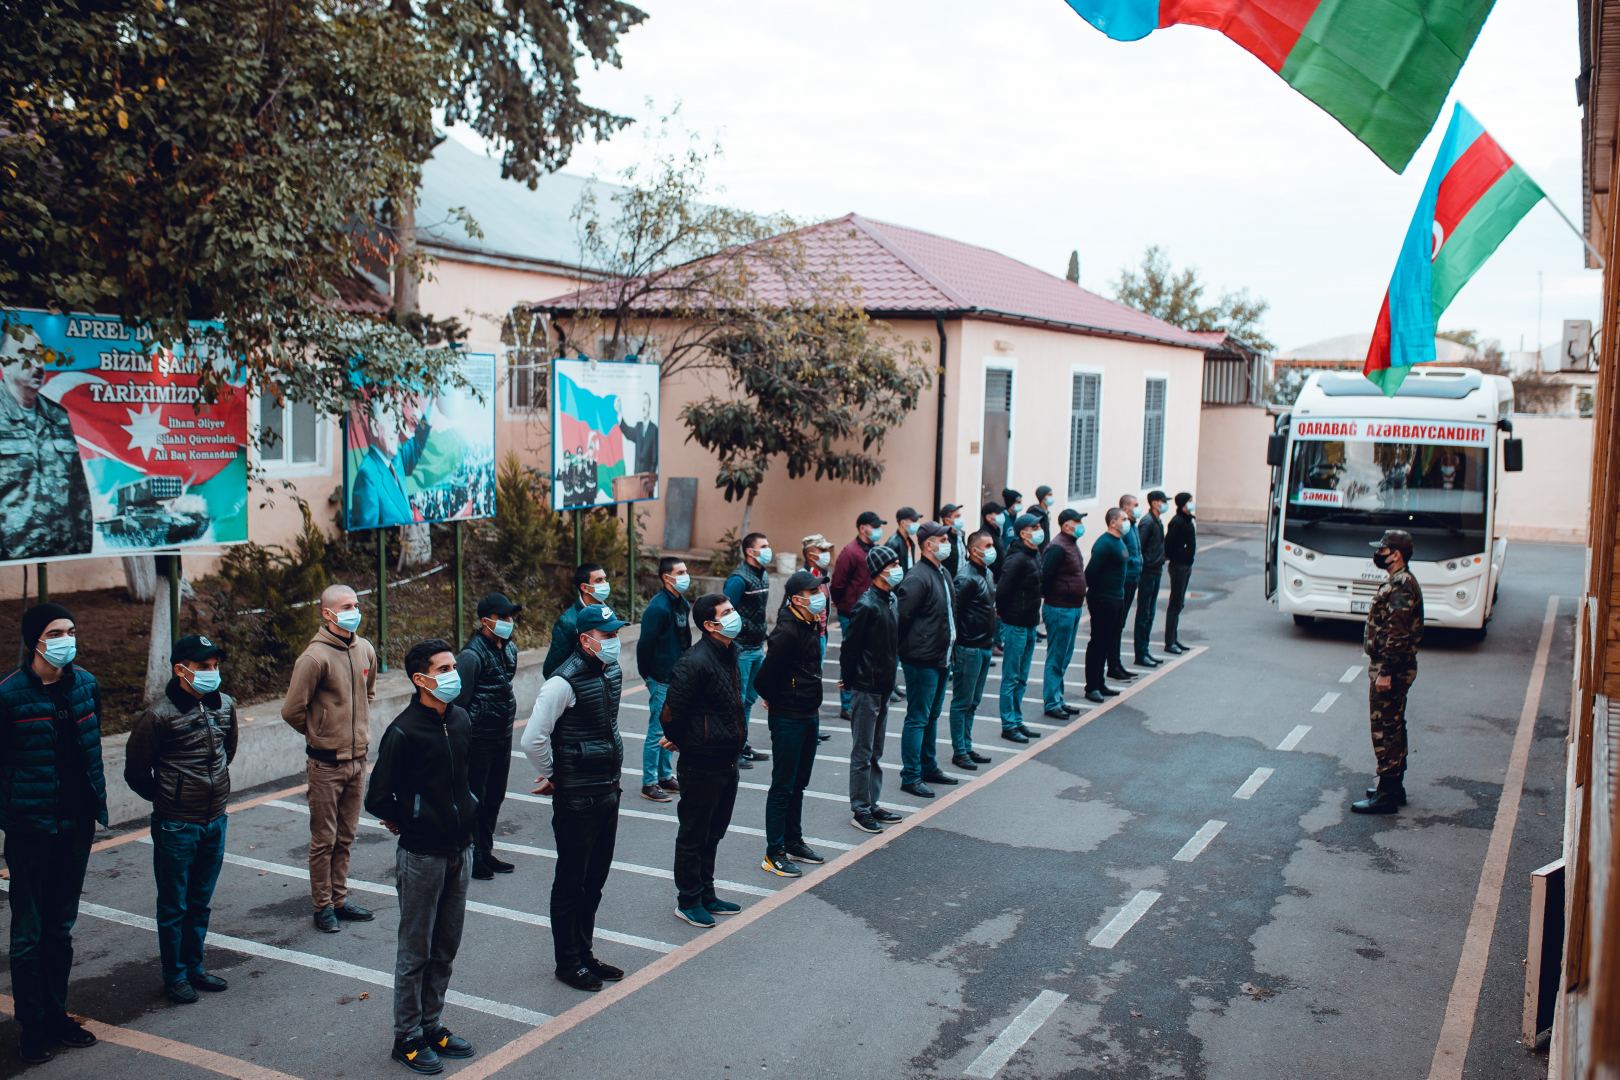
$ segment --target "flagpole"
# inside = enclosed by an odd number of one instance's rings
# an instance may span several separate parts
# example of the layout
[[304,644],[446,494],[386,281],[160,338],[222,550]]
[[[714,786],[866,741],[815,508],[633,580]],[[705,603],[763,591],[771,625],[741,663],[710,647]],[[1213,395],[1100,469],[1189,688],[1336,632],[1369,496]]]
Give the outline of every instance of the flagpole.
[[1569,228],[1583,243],[1587,251],[1597,263],[1598,268],[1605,269],[1605,261],[1602,256],[1564,211],[1548,196],[1543,191],[1543,197],[1548,206],[1558,215]]

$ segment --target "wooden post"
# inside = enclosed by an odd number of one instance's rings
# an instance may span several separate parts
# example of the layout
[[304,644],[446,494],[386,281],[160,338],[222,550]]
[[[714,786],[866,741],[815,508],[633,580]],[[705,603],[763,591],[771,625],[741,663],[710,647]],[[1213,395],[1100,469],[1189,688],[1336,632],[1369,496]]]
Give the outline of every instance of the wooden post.
[[181,636],[179,631],[181,556],[176,553],[168,556],[168,601],[170,625],[170,642],[172,646]]
[[378,611],[378,625],[376,635],[376,645],[378,657],[378,670],[385,673],[388,669],[386,657],[387,641],[387,530],[379,527],[376,531],[377,549],[377,572],[376,591]]

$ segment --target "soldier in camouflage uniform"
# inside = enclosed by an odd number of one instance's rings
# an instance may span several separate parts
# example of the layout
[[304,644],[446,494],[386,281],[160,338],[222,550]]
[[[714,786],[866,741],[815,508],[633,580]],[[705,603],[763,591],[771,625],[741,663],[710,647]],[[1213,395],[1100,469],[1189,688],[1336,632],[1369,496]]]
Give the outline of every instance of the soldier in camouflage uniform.
[[37,362],[26,366],[16,356],[16,343],[7,337],[0,358],[4,363],[0,402],[0,561],[87,553],[92,549],[93,525],[89,491],[69,415],[62,406],[40,394],[44,372]]
[[1392,814],[1407,801],[1404,785],[1407,750],[1405,711],[1408,692],[1416,676],[1416,654],[1423,632],[1424,610],[1421,588],[1407,566],[1414,548],[1411,534],[1401,530],[1388,530],[1375,546],[1374,563],[1389,574],[1373,598],[1365,625],[1364,649],[1369,658],[1369,710],[1373,748],[1377,764],[1378,784],[1367,791],[1367,797],[1352,803],[1351,811],[1364,814]]

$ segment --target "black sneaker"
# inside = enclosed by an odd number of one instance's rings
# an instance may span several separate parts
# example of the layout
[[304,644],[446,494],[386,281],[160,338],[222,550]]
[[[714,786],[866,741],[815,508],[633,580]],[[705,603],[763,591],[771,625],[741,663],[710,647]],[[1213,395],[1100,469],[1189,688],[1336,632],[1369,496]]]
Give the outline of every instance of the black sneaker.
[[586,961],[586,965],[601,979],[605,982],[617,982],[624,978],[625,972],[621,969],[592,957]]
[[754,767],[751,759],[746,756],[739,756],[737,763],[739,769],[746,770],[750,770]]
[[825,857],[815,851],[803,842],[803,841],[787,844],[786,853],[790,858],[799,862],[820,865],[826,862]]
[[871,816],[881,824],[887,824],[898,823],[903,819],[901,815],[893,811],[880,807],[876,807],[873,811]]
[[796,878],[802,876],[802,870],[798,865],[787,858],[785,852],[772,853],[768,852],[761,861],[761,869],[768,873],[781,877]]
[[474,1057],[475,1050],[469,1041],[453,1033],[447,1028],[441,1026],[429,1032],[424,1032],[424,1039],[439,1057],[460,1059]]
[[672,776],[658,780],[658,786],[664,790],[671,793],[679,793],[681,789],[678,780]]
[[771,756],[768,752],[761,751],[745,743],[743,750],[743,756],[748,757],[750,760],[758,762],[770,760]]
[[485,858],[475,856],[471,874],[472,878],[478,880],[493,880],[495,871]]
[[371,910],[352,903],[345,903],[334,908],[335,917],[342,921],[365,922],[373,921],[375,915]]
[[669,792],[656,784],[643,786],[640,791],[641,797],[650,801],[661,803],[668,803],[674,800]]
[[423,1037],[409,1039],[396,1039],[392,1050],[391,1057],[415,1073],[429,1075],[441,1073],[445,1068],[439,1056]]
[[229,988],[226,980],[216,975],[203,971],[191,975],[188,980],[191,986],[199,991],[212,992],[222,992]]
[[59,1023],[54,1032],[55,1040],[62,1045],[76,1049],[83,1049],[96,1045],[98,1041],[97,1037],[72,1018],[64,1017]]
[[199,993],[189,982],[183,981],[165,985],[165,994],[173,1003],[182,1005],[196,1003],[199,999]]
[[329,905],[315,912],[313,919],[315,928],[324,933],[338,933],[340,929],[334,907]]
[[883,828],[872,815],[864,814],[857,814],[852,817],[852,826],[863,832],[874,834],[884,832]]
[[492,854],[485,855],[485,861],[489,867],[499,874],[509,874],[515,872],[515,865],[500,859]]
[[18,1057],[26,1064],[34,1065],[47,1063],[55,1057],[55,1041],[49,1037],[25,1031],[21,1036],[18,1047]]
[[603,981],[590,967],[583,963],[571,969],[559,969],[555,971],[555,978],[576,989],[584,991],[598,991],[602,989]]

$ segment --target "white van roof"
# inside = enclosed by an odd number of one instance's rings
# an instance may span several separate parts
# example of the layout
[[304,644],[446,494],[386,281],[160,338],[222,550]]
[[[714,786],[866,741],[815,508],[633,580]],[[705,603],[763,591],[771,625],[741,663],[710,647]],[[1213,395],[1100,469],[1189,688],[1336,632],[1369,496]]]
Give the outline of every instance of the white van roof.
[[1302,416],[1342,416],[1493,421],[1512,414],[1514,396],[1510,379],[1469,368],[1424,365],[1412,367],[1395,396],[1387,398],[1378,387],[1358,372],[1313,372],[1297,396],[1292,412]]

